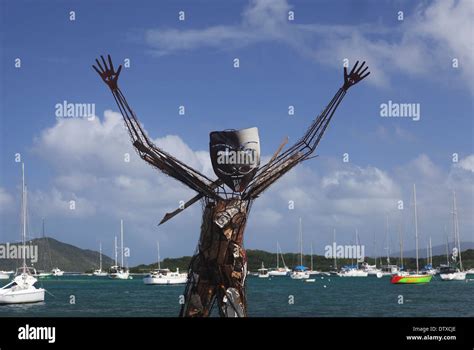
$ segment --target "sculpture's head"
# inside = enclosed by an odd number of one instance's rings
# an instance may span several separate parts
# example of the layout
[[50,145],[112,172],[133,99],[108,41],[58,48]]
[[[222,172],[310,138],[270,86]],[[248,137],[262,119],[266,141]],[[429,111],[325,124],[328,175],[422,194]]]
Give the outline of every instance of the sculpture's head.
[[247,186],[253,178],[260,164],[260,147],[258,129],[254,127],[249,129],[236,130],[214,131],[210,133],[210,153],[213,169],[216,175],[228,186],[235,191],[242,192]]

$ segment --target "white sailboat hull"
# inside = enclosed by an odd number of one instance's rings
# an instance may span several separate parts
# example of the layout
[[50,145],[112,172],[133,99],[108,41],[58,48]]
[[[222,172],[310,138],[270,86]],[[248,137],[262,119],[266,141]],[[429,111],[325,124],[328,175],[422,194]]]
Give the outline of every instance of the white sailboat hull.
[[303,279],[307,279],[311,276],[305,272],[292,272],[290,275],[291,278],[294,279],[298,280]]
[[98,271],[94,271],[92,275],[95,276],[100,277],[104,277],[108,275],[108,273],[106,272]]
[[361,270],[350,270],[348,271],[342,272],[338,274],[341,277],[367,277],[369,273]]
[[465,280],[466,278],[466,273],[464,272],[453,272],[455,273],[440,274],[441,279],[444,281],[450,281],[457,280],[455,281]]
[[1,272],[0,273],[0,280],[6,280],[10,279],[10,274],[5,273]]
[[126,280],[129,279],[129,272],[119,272],[115,273],[111,273],[110,276],[111,278],[116,279]]
[[175,277],[168,277],[164,276],[152,277],[145,277],[143,280],[144,284],[149,285],[167,285],[182,284],[186,284],[187,282],[187,275],[183,275],[185,276]]
[[37,288],[33,287],[28,289],[16,290],[7,289],[3,290],[0,290],[0,304],[8,304],[27,303],[31,303],[40,302],[44,301],[45,297],[45,290],[42,288]]
[[287,271],[269,271],[268,274],[270,276],[286,276],[290,273]]

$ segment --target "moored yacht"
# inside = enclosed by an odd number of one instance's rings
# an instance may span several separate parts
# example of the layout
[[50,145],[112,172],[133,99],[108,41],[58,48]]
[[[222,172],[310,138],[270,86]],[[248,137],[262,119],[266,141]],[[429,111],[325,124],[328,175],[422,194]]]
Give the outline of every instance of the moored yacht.
[[94,276],[98,277],[102,277],[107,276],[107,272],[103,271],[102,268],[102,245],[100,241],[99,246],[100,250],[99,254],[99,269],[94,270],[93,275]]
[[35,284],[38,280],[33,276],[35,273],[34,269],[27,267],[26,260],[26,231],[27,199],[25,183],[24,164],[22,164],[22,225],[23,229],[22,232],[23,254],[23,265],[17,272],[17,274],[11,282],[1,288],[0,289],[0,304],[32,303],[45,301],[45,289],[41,288],[36,288]]
[[121,220],[121,264],[122,265],[118,266],[117,259],[117,238],[115,235],[115,265],[110,267],[110,272],[109,276],[112,278],[116,279],[125,280],[130,279],[129,271],[124,266],[124,259],[123,238],[123,220]]
[[268,269],[267,270],[264,266],[264,264],[262,261],[261,267],[262,268],[258,269],[258,277],[261,278],[269,278],[269,274]]
[[[292,271],[286,265],[285,261],[284,260],[283,254],[280,247],[278,241],[277,243],[277,267],[274,269],[268,272],[269,277],[270,276],[286,276]],[[282,264],[283,262],[283,267],[279,267],[279,256],[281,256]]]
[[157,242],[157,250],[158,254],[157,269],[152,271],[143,278],[144,284],[149,285],[162,285],[183,284],[187,283],[187,273],[180,273],[178,267],[174,273],[168,269],[162,269],[160,259],[160,249],[159,242]]

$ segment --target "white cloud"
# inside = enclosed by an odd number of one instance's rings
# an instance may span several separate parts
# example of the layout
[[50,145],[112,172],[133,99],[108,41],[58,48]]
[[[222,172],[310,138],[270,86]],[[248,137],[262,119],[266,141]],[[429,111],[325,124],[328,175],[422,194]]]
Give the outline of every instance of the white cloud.
[[474,173],[474,155],[470,155],[460,160],[459,163],[454,165],[456,167],[458,167],[467,171]]
[[0,187],[0,212],[6,212],[11,210],[11,206],[13,205],[14,201],[12,196],[2,187]]
[[474,55],[472,33],[472,20],[474,16],[474,7],[469,0],[439,0],[425,5],[421,5],[412,13],[405,13],[405,19],[395,27],[387,28],[378,23],[351,25],[300,24],[286,20],[291,7],[286,0],[254,0],[243,10],[241,23],[237,25],[220,25],[199,29],[150,29],[145,32],[145,41],[156,55],[163,55],[182,50],[190,50],[204,47],[232,49],[269,41],[282,43],[294,49],[302,55],[340,69],[343,58],[348,58],[353,62],[358,59],[367,60],[372,73],[369,82],[381,86],[388,86],[390,75],[402,72],[408,75],[422,75],[435,80],[445,79],[452,81],[457,74],[451,65],[453,58],[458,58],[460,62],[459,71],[465,84],[474,92],[474,86],[471,66],[474,62]]

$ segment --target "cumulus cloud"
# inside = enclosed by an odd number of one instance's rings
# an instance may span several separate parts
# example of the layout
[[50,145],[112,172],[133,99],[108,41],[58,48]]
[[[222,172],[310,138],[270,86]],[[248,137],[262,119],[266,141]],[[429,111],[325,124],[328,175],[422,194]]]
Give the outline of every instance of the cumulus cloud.
[[343,57],[353,62],[358,59],[363,59],[369,62],[372,74],[369,82],[381,86],[388,86],[391,75],[401,72],[410,75],[428,76],[432,79],[440,79],[441,75],[449,80],[458,75],[452,67],[452,60],[456,58],[459,62],[458,70],[465,84],[474,92],[474,87],[471,67],[474,62],[474,55],[472,33],[472,20],[474,16],[474,8],[469,0],[440,0],[427,4],[422,4],[410,13],[404,13],[404,22],[390,28],[385,27],[378,23],[368,23],[355,25],[311,24],[298,24],[298,21],[288,21],[288,12],[293,7],[285,0],[252,0],[242,13],[241,23],[236,25],[220,25],[199,29],[148,29],[144,35],[145,41],[155,55],[164,55],[184,50],[191,50],[204,47],[222,49],[233,49],[265,42],[276,42],[289,46],[304,56],[340,69]]
[[6,212],[10,210],[14,202],[13,197],[2,187],[0,187],[0,212]]

